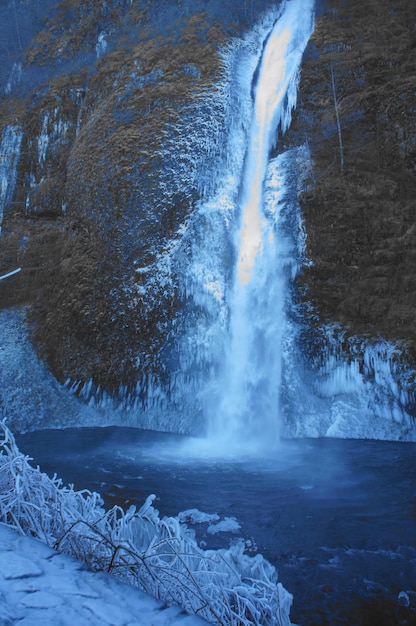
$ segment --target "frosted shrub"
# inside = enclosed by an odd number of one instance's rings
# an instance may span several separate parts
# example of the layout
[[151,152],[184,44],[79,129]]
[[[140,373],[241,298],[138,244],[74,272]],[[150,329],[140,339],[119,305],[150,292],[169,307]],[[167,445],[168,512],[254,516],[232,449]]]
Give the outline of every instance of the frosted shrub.
[[81,559],[95,569],[111,572],[124,582],[130,583],[169,604],[176,604],[214,624],[225,626],[273,625],[290,626],[289,614],[292,597],[278,582],[275,568],[260,555],[250,557],[244,554],[242,544],[233,545],[229,550],[203,551],[196,543],[193,532],[175,518],[161,518],[152,503],[155,496],[149,496],[140,511],[131,506],[126,512],[117,506],[105,511],[101,496],[86,490],[76,492],[72,486],[66,488],[55,474],[52,479],[30,464],[30,458],[20,452],[10,431],[3,420],[0,424],[1,441],[0,466],[0,520],[23,533],[39,538],[48,545]]

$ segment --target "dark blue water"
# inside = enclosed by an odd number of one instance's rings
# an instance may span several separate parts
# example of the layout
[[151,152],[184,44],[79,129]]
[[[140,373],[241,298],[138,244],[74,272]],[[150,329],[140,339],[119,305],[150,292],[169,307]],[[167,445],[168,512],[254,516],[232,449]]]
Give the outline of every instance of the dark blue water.
[[[208,533],[208,523],[195,526],[198,539],[206,547],[224,547],[241,536],[246,542],[248,551],[259,551],[278,568],[280,581],[295,596],[291,616],[294,623],[321,626],[343,624],[361,626],[416,624],[416,475],[415,462],[416,444],[361,440],[318,439],[283,442],[281,448],[271,456],[220,459],[213,456],[202,457],[194,455],[194,442],[184,437],[132,429],[82,429],[43,431],[17,436],[18,446],[48,473],[57,473],[66,483],[100,492],[107,504],[142,504],[149,493],[158,495],[155,505],[163,515],[176,515],[183,510],[193,508],[235,519],[241,526],[236,533]],[[409,592],[410,606],[402,608],[397,601],[400,591]]]

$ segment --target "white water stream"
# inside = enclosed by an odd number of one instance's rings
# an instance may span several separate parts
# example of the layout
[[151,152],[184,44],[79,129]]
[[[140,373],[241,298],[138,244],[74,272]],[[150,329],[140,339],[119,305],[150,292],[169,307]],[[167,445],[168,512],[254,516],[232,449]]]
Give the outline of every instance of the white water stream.
[[285,189],[285,170],[292,155],[282,155],[270,163],[270,153],[279,132],[283,134],[291,122],[291,113],[296,104],[297,84],[302,55],[312,31],[314,3],[310,0],[297,0],[285,4],[281,15],[265,38],[264,47],[257,74],[251,120],[238,197],[238,205],[241,218],[235,237],[236,259],[230,302],[229,330],[224,363],[220,377],[224,383],[218,396],[209,406],[210,436],[226,447],[248,441],[275,444],[279,438],[279,399],[281,387],[283,340],[287,328],[286,311],[287,282],[287,260],[290,244],[282,226],[280,211],[282,204],[279,200]]

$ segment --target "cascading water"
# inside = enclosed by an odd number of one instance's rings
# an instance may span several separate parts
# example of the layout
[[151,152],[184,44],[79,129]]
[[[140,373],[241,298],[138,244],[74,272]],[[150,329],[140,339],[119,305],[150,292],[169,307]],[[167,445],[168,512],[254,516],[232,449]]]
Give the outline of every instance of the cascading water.
[[[222,149],[200,167],[201,188],[204,198],[155,266],[152,275],[169,283],[171,272],[179,277],[178,285],[185,309],[169,339],[169,388],[161,388],[156,379],[146,380],[145,403],[137,401],[140,387],[131,394],[120,392],[121,403],[134,417],[130,422],[145,428],[207,434],[210,449],[241,448],[241,443],[249,438],[263,449],[265,442],[275,444],[279,438],[279,408],[283,388],[295,387],[296,375],[288,374],[289,353],[296,333],[287,316],[290,278],[294,276],[301,256],[298,249],[302,234],[297,196],[299,189],[299,162],[305,167],[307,156],[303,147],[284,152],[271,160],[270,155],[279,131],[282,135],[290,125],[292,111],[296,104],[300,62],[313,27],[314,0],[283,0],[250,31],[224,51],[224,79],[200,100],[201,111],[214,110],[224,122],[219,127]],[[82,397],[94,403],[94,390],[87,382],[80,390],[78,382],[68,381]],[[101,394],[99,405],[113,410],[112,401]]]
[[[282,13],[266,37],[255,86],[252,114],[238,197],[241,216],[235,238],[235,253],[236,263],[229,307],[229,340],[220,377],[223,381],[222,392],[209,405],[209,434],[227,445],[249,440],[276,443],[279,437],[279,406],[281,386],[283,339],[287,331],[286,300],[288,278],[286,265],[292,265],[293,258],[290,254],[290,242],[281,223],[279,198],[284,188],[284,162],[287,155],[270,163],[270,152],[275,142],[278,127],[283,134],[290,124],[292,110],[295,106],[299,68],[303,52],[312,31],[314,3],[309,0],[300,0],[284,4]],[[282,174],[279,181],[279,167]]]

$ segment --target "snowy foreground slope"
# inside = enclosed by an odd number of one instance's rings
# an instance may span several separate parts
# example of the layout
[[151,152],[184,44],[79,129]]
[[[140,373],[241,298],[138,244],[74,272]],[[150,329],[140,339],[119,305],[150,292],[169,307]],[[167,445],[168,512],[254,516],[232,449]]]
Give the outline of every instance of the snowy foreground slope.
[[22,536],[16,531],[0,523],[0,626],[16,624],[20,626],[158,626],[202,626],[208,623],[195,616],[187,615],[177,606],[168,607],[140,590],[120,582],[114,577],[104,572],[93,572],[78,560],[59,553],[37,540],[26,536]]

